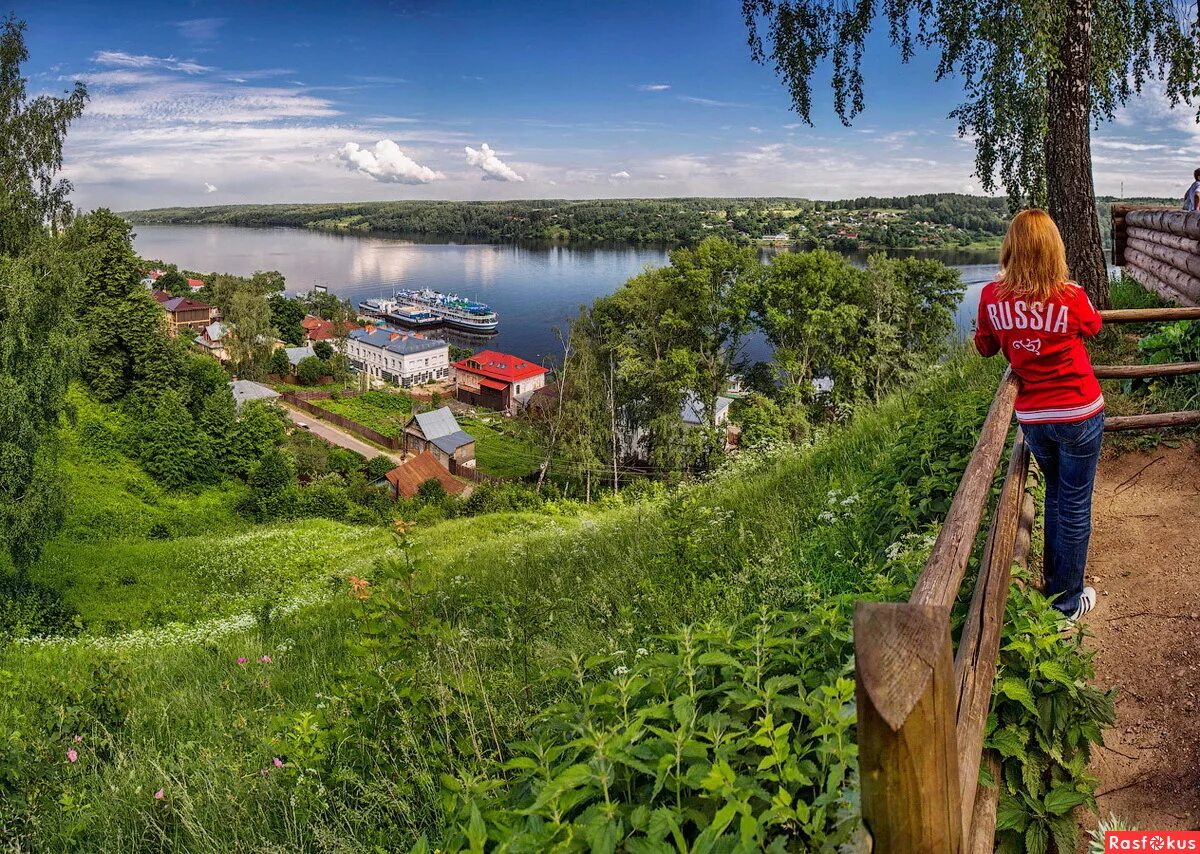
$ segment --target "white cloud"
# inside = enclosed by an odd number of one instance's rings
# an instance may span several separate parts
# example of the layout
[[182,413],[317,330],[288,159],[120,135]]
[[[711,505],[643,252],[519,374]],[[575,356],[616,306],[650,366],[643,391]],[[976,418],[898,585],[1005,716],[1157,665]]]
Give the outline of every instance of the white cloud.
[[660,83],[650,83],[646,84],[641,84],[634,86],[637,90],[645,92],[658,92],[668,90],[672,87],[668,84]]
[[172,56],[166,57],[132,54],[120,51],[99,51],[93,56],[92,61],[98,64],[114,66],[145,69],[156,68],[193,74],[210,71],[213,69],[191,61],[179,60]]
[[469,165],[479,167],[484,173],[483,180],[491,180],[517,182],[521,182],[526,179],[498,158],[487,143],[483,143],[478,151],[470,146],[465,147],[466,160]]
[[363,148],[353,142],[346,142],[337,153],[337,157],[350,169],[367,175],[380,182],[407,184],[425,184],[446,177],[441,173],[417,163],[404,153],[392,139],[378,140],[373,149]]
[[744,107],[744,104],[694,96],[679,96],[679,100],[703,106],[724,108],[731,107]]
[[227,18],[202,18],[180,21],[175,25],[181,35],[185,38],[198,41],[208,41],[216,38],[218,31]]
[[216,186],[206,181],[204,183],[205,193],[210,194],[217,191],[218,189]]
[[631,178],[630,172],[623,170],[615,172],[609,174],[609,178],[616,180],[625,180]]

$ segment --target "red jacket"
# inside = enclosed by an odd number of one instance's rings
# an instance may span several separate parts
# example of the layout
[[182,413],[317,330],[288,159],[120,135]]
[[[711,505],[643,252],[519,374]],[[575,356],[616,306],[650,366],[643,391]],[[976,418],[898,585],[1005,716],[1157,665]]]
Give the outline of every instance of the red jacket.
[[1061,293],[1044,302],[1013,295],[1001,299],[998,295],[999,283],[993,282],[985,286],[981,295],[975,338],[976,347],[983,356],[991,356],[1002,350],[1019,382],[1015,408],[1018,421],[1025,424],[1075,422],[1090,418],[1104,409],[1104,399],[1083,342],[1083,338],[1097,335],[1103,322],[1083,289],[1073,283]]

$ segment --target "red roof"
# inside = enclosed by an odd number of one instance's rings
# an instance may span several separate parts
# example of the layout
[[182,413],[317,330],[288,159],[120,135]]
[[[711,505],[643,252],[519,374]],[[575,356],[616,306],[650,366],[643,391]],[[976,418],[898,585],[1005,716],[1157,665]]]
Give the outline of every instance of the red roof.
[[187,283],[190,287],[194,288],[198,288],[203,287],[205,283],[202,280],[194,278],[188,278]]
[[530,378],[547,373],[547,368],[512,355],[489,350],[484,350],[479,353],[455,363],[457,369],[472,373],[505,383],[509,383]]
[[[333,321],[310,315],[306,315],[300,323],[308,339],[313,342],[332,339],[337,337],[336,327]],[[348,333],[360,327],[348,321],[343,321],[341,325],[344,333]]]
[[479,381],[479,386],[489,388],[503,392],[508,388],[508,384],[491,380],[486,378]]
[[460,495],[466,488],[466,484],[452,476],[427,450],[388,472],[385,477],[396,489],[399,494],[409,499],[416,495],[421,484],[431,479],[437,479],[449,495]]

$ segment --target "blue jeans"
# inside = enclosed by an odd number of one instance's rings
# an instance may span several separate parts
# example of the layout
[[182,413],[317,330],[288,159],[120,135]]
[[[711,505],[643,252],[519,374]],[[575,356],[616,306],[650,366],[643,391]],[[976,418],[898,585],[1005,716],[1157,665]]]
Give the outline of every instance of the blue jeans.
[[1045,477],[1044,548],[1044,576],[1047,595],[1056,597],[1054,606],[1069,615],[1078,607],[1084,584],[1084,575],[1091,530],[1092,496],[1104,425],[1104,412],[1079,422],[1022,425],[1025,440]]

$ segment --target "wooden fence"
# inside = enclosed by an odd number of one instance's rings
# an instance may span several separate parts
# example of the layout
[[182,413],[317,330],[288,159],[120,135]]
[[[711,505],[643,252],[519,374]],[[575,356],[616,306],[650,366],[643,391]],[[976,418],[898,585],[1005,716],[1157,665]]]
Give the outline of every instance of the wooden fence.
[[[949,619],[989,502],[992,483],[1007,442],[1017,385],[1010,370],[1002,379],[948,513],[922,573],[907,603],[858,603],[853,617],[862,816],[867,837],[862,847],[892,854],[991,852],[994,847],[998,789],[978,786],[979,767],[986,762],[996,779],[996,760],[983,752],[984,731],[991,704],[1012,565],[1026,562],[1034,516],[1033,500],[1026,489],[1030,457],[1021,432],[1017,430],[958,647],[953,649]],[[1106,431],[1200,424],[1200,412],[1181,412],[1107,418]],[[1119,323],[1200,319],[1197,307],[1101,312],[1106,323]],[[1170,365],[1097,367],[1097,376],[1112,378],[1200,373],[1200,362]]]
[[1113,265],[1124,267],[1129,275],[1144,286],[1177,303],[1188,306],[1200,306],[1200,214],[1159,206],[1114,205],[1112,209]]
[[[301,398],[299,394],[321,394],[317,392],[305,392],[297,393],[289,391],[281,393],[281,398],[290,405],[360,436],[393,451],[403,449],[403,438],[384,435],[356,421],[316,405],[308,399]],[[328,399],[328,392],[324,398],[313,399]]]

